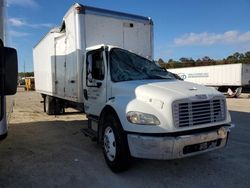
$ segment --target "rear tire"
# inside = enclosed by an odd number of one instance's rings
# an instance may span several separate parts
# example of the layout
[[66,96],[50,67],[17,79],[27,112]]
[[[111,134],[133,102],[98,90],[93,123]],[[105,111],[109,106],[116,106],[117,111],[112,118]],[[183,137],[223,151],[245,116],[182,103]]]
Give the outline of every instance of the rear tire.
[[54,113],[54,101],[53,97],[46,95],[45,98],[45,112],[49,115],[53,115]]
[[44,104],[44,108],[45,112],[49,115],[56,115],[64,113],[64,105],[62,101],[63,100],[46,95],[44,100],[45,100]]
[[120,172],[128,169],[130,162],[130,156],[127,141],[126,135],[122,129],[121,125],[118,119],[119,118],[114,115],[111,114],[106,117],[105,118],[103,128],[102,136],[103,146],[103,150],[104,156],[106,163],[113,172]]
[[54,103],[55,107],[54,105],[55,111],[55,115],[63,114],[64,112],[64,105],[62,100],[57,98],[55,98],[54,101],[55,105]]
[[241,95],[242,89],[242,87],[229,87],[227,91],[228,96],[232,98],[237,98]]
[[237,98],[241,95],[242,91],[242,87],[237,87],[235,90],[236,93],[235,98]]

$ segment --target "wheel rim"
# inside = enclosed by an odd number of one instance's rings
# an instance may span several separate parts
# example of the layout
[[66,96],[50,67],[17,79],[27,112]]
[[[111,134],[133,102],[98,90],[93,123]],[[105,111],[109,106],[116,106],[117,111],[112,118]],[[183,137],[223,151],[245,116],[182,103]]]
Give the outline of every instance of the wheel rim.
[[104,135],[104,147],[107,158],[111,161],[114,161],[116,156],[116,145],[115,136],[113,131],[111,127],[108,126],[105,130]]

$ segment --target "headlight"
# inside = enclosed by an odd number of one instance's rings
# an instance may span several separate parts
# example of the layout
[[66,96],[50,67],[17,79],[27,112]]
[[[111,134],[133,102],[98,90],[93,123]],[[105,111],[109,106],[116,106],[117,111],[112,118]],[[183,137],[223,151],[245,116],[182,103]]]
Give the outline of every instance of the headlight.
[[150,125],[160,125],[160,123],[159,119],[155,116],[151,114],[142,113],[142,112],[131,111],[127,113],[127,120],[131,123],[135,124]]

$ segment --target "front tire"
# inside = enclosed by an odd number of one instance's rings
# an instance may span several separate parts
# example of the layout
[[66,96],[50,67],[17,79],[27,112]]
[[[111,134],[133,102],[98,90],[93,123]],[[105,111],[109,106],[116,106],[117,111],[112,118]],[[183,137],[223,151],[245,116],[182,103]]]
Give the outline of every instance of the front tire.
[[129,166],[130,160],[130,156],[127,141],[126,135],[122,129],[121,125],[118,119],[115,115],[109,115],[105,118],[104,123],[102,136],[103,140],[103,151],[106,163],[113,172],[120,172],[126,170]]

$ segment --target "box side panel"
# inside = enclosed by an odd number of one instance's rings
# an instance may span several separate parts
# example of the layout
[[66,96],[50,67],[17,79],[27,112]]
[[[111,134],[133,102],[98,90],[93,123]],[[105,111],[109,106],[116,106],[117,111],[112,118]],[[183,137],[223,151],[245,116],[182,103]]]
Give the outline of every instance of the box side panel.
[[67,36],[63,35],[62,36],[55,38],[55,94],[60,97],[63,98],[65,97],[65,67],[66,55],[65,57],[66,49],[65,43],[66,39],[66,37]]
[[85,16],[85,20],[86,44],[86,48],[92,46],[100,44],[110,44],[116,46],[122,47],[123,45],[123,39],[122,24],[119,20],[111,18],[107,18],[99,16],[87,14]]
[[77,57],[76,40],[77,40],[76,25],[75,14],[73,10],[67,17],[65,20],[66,28],[66,40],[65,42],[66,46],[65,53],[66,51],[65,62],[66,62],[65,67],[65,98],[72,101],[78,101],[78,73],[79,75],[77,64]]
[[55,91],[54,80],[55,71],[54,67],[54,38],[57,34],[53,33],[49,33],[46,37],[44,37],[42,41],[33,49],[33,55],[34,71],[35,79],[36,89],[38,92],[48,94],[52,96]]
[[94,46],[95,45],[102,44],[111,45],[119,47],[132,51],[145,57],[151,58],[152,56],[151,33],[152,29],[152,25],[148,23],[137,22],[133,20],[128,20],[102,16],[89,14],[85,14],[86,34],[86,47]]

